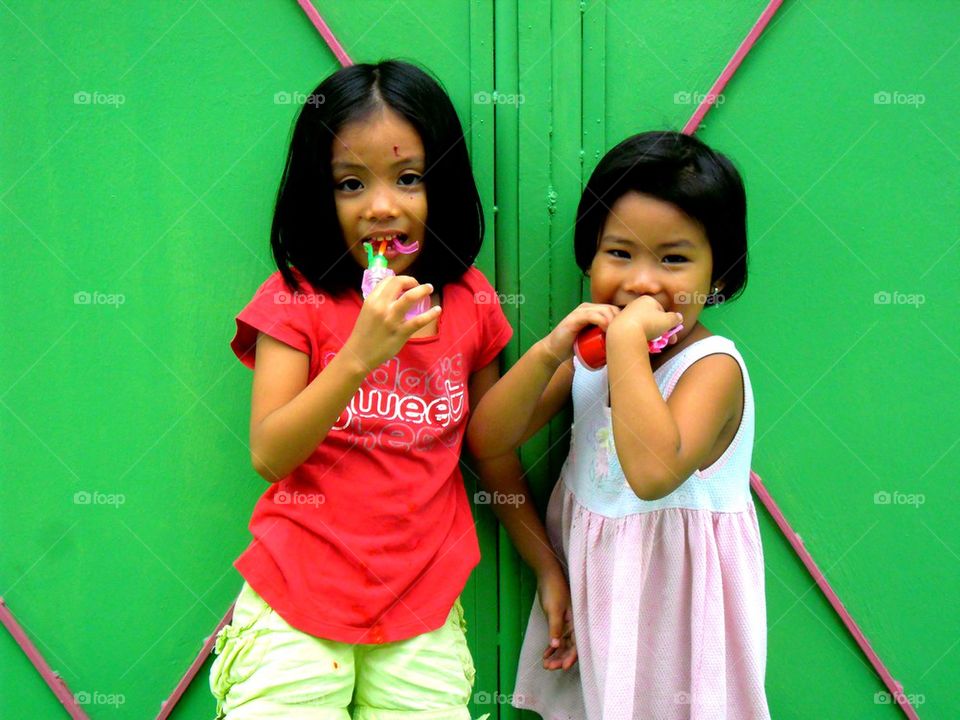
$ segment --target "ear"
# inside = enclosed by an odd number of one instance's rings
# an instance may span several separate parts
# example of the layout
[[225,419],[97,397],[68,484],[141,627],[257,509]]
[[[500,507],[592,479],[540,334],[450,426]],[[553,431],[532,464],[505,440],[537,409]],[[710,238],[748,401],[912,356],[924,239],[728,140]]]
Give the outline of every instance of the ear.
[[722,292],[726,285],[726,283],[722,278],[711,283],[712,287],[717,288],[718,292]]

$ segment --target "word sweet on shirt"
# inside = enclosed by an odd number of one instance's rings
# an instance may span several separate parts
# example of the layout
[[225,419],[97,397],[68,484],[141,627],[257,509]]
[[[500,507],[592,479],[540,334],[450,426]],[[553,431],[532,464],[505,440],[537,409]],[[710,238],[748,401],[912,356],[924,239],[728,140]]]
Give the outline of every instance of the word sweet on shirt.
[[[396,356],[373,371],[339,416],[331,429],[346,432],[354,444],[369,449],[380,447],[404,451],[429,449],[439,442],[448,447],[454,446],[462,433],[461,421],[466,411],[466,390],[464,379],[462,353],[440,358],[431,368],[403,367]],[[322,363],[325,367],[336,353],[330,352],[324,355]]]

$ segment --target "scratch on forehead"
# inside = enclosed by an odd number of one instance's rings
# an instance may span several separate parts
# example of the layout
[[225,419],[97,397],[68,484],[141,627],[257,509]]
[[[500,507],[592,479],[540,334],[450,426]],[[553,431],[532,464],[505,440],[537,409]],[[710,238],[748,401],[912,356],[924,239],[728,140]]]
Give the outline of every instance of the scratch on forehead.
[[393,148],[394,156],[397,157],[399,156],[399,149],[398,145],[393,145]]

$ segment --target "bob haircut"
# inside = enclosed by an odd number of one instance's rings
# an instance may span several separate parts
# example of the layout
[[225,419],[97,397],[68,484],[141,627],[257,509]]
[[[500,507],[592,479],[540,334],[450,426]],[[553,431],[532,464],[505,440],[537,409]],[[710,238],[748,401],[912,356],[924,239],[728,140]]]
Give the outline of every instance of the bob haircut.
[[713,255],[712,283],[723,279],[725,285],[717,302],[733,299],[745,289],[747,278],[746,197],[742,179],[730,160],[694,137],[672,131],[653,131],[634,135],[621,142],[604,156],[592,174],[585,188],[577,210],[574,244],[577,264],[585,273],[590,268],[604,224],[611,208],[619,198],[629,192],[636,192],[671,203],[703,227]]
[[425,153],[425,180],[428,215],[423,250],[408,271],[422,283],[431,283],[437,289],[461,276],[473,262],[481,246],[484,230],[483,210],[465,144],[462,127],[452,103],[440,84],[423,70],[403,61],[390,60],[374,64],[357,64],[339,70],[322,81],[304,103],[297,117],[275,207],[271,231],[271,245],[275,263],[292,290],[300,289],[290,265],[315,287],[334,295],[360,286],[363,270],[349,254],[336,211],[331,160],[334,137],[347,123],[363,120],[387,106],[413,125],[423,144]]

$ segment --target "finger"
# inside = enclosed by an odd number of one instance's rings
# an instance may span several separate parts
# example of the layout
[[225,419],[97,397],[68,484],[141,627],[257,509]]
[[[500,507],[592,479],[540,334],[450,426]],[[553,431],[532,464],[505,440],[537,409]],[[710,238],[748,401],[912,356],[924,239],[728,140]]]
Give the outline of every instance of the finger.
[[416,286],[402,293],[396,300],[397,305],[403,309],[404,313],[408,311],[412,308],[423,298],[432,295],[434,289],[432,284],[426,282],[425,284]]
[[442,310],[441,306],[437,305],[430,308],[426,311],[411,318],[405,321],[406,328],[411,334],[425,327],[438,318]]
[[419,282],[414,278],[410,276],[399,275],[390,277],[380,282],[376,287],[374,291],[369,297],[384,297],[390,300],[396,300],[405,292],[419,286]]
[[575,318],[577,331],[590,325],[595,325],[606,331],[615,316],[608,306],[593,306],[585,310]]
[[561,648],[561,638],[564,628],[564,621],[562,611],[555,609],[548,610],[549,638],[549,643],[552,648]]
[[606,332],[618,313],[619,313],[620,309],[614,306],[605,306],[600,312],[599,319],[593,323],[597,325]]
[[562,663],[562,669],[566,671],[570,669],[576,662],[578,658],[576,649],[574,647],[568,654]]

